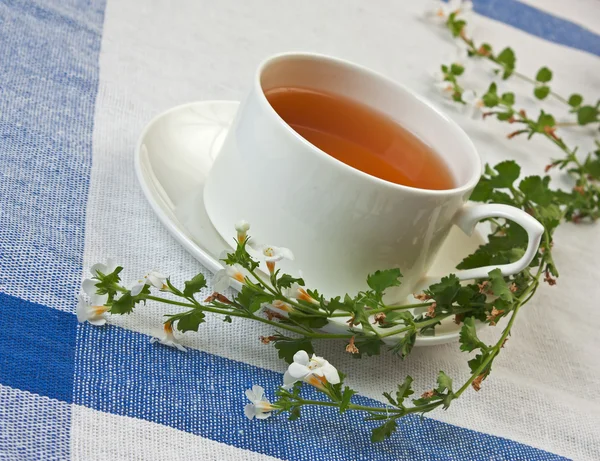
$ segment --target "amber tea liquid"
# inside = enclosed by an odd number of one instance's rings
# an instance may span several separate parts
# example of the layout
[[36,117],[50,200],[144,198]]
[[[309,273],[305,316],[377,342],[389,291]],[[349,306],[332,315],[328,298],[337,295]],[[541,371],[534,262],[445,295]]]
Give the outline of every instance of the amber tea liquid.
[[278,114],[299,134],[315,146],[344,163],[364,172],[387,181],[416,188],[440,190],[455,188],[454,180],[447,166],[434,150],[413,134],[385,115],[363,104],[333,93],[304,88],[288,87],[269,89],[265,93],[269,102]]

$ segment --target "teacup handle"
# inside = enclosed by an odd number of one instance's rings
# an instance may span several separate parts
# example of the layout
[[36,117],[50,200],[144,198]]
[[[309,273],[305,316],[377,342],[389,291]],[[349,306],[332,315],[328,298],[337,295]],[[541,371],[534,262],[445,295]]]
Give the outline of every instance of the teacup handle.
[[[455,215],[454,222],[463,232],[470,236],[473,232],[477,223],[483,219],[495,217],[511,220],[520,225],[528,233],[528,244],[525,253],[517,262],[501,265],[493,265],[453,272],[461,280],[466,280],[482,278],[487,278],[489,272],[497,268],[501,270],[503,276],[513,275],[527,268],[536,254],[544,231],[543,225],[529,214],[522,210],[508,205],[500,204],[478,204],[476,205],[466,205]],[[425,276],[419,285],[424,288],[440,281],[440,276]]]

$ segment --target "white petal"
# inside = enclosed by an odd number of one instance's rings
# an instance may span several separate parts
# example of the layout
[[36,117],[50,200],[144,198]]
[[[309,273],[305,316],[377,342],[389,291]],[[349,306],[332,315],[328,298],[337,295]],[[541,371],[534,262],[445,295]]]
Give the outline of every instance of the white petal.
[[114,258],[108,257],[107,260],[106,267],[107,273],[111,273],[114,272],[114,271],[118,265]]
[[283,256],[283,258],[290,260],[295,260],[293,252],[289,249],[287,248],[281,247],[277,249],[279,250],[279,251]]
[[247,389],[245,392],[246,397],[247,397],[250,402],[255,403],[261,399],[257,397],[257,396],[253,389]]
[[230,285],[230,277],[226,269],[222,269],[215,273],[212,283],[214,292],[223,293]]
[[108,299],[108,295],[104,294],[106,295],[92,295],[91,298],[91,305],[96,306],[104,306],[106,303]]
[[293,363],[288,367],[288,371],[289,375],[297,380],[299,380],[303,379],[310,374],[311,374],[311,371],[307,366],[296,363]]
[[93,325],[96,326],[102,326],[106,324],[106,319],[102,318],[97,318],[95,319],[88,319],[88,322]]
[[327,381],[332,384],[338,384],[340,381],[339,374],[336,369],[336,368],[329,364],[328,364],[322,368],[323,374]]
[[262,400],[264,396],[264,388],[258,385],[253,385],[252,390],[256,397],[256,400]]
[[284,374],[283,378],[284,388],[288,388],[292,386],[298,379],[294,378],[289,372],[290,371],[286,371]]
[[139,295],[146,283],[138,281],[131,289],[130,291],[132,296],[136,296]]
[[478,98],[476,94],[473,90],[465,90],[462,95],[462,99],[468,104],[474,104],[478,99]]
[[247,418],[251,420],[256,416],[257,416],[256,408],[255,405],[251,404],[247,404],[244,408],[244,413]]
[[257,412],[255,416],[256,416],[257,419],[263,420],[268,418],[271,416],[271,412],[263,413],[265,412]]
[[97,276],[97,273],[100,272],[106,275],[108,273],[108,269],[106,265],[102,263],[96,263],[98,264],[94,264],[90,269],[90,273],[91,272],[93,276]]
[[99,283],[99,281],[90,279],[85,279],[82,283],[82,288],[84,292],[90,296],[96,294],[97,286],[96,288],[96,283]]
[[87,315],[87,310],[89,306],[86,302],[82,296],[79,296],[79,299],[76,311],[77,318],[80,323],[82,323],[86,321],[88,316]]
[[296,352],[293,357],[293,361],[296,363],[306,366],[309,364],[309,357],[307,352],[303,350],[299,350],[301,351]]
[[235,224],[235,228],[237,232],[247,232],[250,228],[250,224],[246,221],[242,219]]
[[187,349],[181,344],[177,342],[173,342],[172,346],[176,348],[180,351],[183,352],[187,352]]

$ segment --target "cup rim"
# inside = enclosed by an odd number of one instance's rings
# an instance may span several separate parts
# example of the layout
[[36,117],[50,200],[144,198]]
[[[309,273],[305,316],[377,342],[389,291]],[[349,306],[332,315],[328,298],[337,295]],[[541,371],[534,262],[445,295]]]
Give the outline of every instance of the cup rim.
[[[354,63],[344,59],[318,53],[310,52],[294,51],[275,54],[263,60],[259,65],[255,73],[254,84],[257,91],[258,101],[262,108],[275,117],[286,130],[316,154],[351,173],[377,184],[399,190],[415,192],[432,196],[455,195],[461,194],[473,189],[479,181],[483,168],[482,160],[473,142],[466,132],[453,120],[423,97],[408,87],[386,76],[359,64]],[[330,155],[307,140],[298,133],[276,112],[267,99],[261,84],[261,78],[266,68],[278,60],[296,57],[310,58],[318,60],[335,62],[352,70],[366,73],[373,77],[384,80],[393,86],[397,87],[413,96],[418,102],[437,114],[443,121],[462,134],[469,147],[467,155],[471,155],[473,161],[479,164],[479,169],[462,185],[449,189],[425,189],[403,185],[382,179],[346,164]]]

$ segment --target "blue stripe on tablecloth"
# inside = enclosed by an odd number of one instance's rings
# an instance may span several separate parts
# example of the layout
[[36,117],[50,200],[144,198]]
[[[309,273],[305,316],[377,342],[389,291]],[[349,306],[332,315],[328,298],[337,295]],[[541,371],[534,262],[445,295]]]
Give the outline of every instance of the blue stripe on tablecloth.
[[53,309],[0,293],[0,383],[9,386],[70,403],[73,398],[73,385],[75,342],[77,321],[74,315]]
[[589,30],[579,25],[515,0],[473,0],[474,10],[479,14],[504,23],[546,40],[600,56],[600,36]]
[[72,0],[58,1],[28,0],[5,0],[0,5],[0,291],[64,310],[72,310],[81,275],[85,220],[85,210],[90,172],[94,107],[99,75],[98,61],[105,0]]
[[[459,460],[498,459],[557,460],[565,458],[512,441],[447,424],[429,418],[409,417],[400,421],[400,430],[387,442],[373,445],[369,440],[371,423],[365,423],[359,414],[352,412],[340,415],[331,409],[309,409],[300,420],[290,422],[283,414],[264,421],[250,421],[243,416],[243,407],[247,402],[243,391],[255,384],[263,385],[270,397],[282,381],[282,374],[196,350],[182,353],[166,346],[150,344],[148,336],[112,326],[98,328],[86,324],[78,329],[74,392],[74,402],[97,410],[151,421],[238,447],[285,459],[322,460],[376,459],[383,460],[409,459],[414,460],[449,459]],[[357,396],[356,403],[381,405],[373,400]]]

